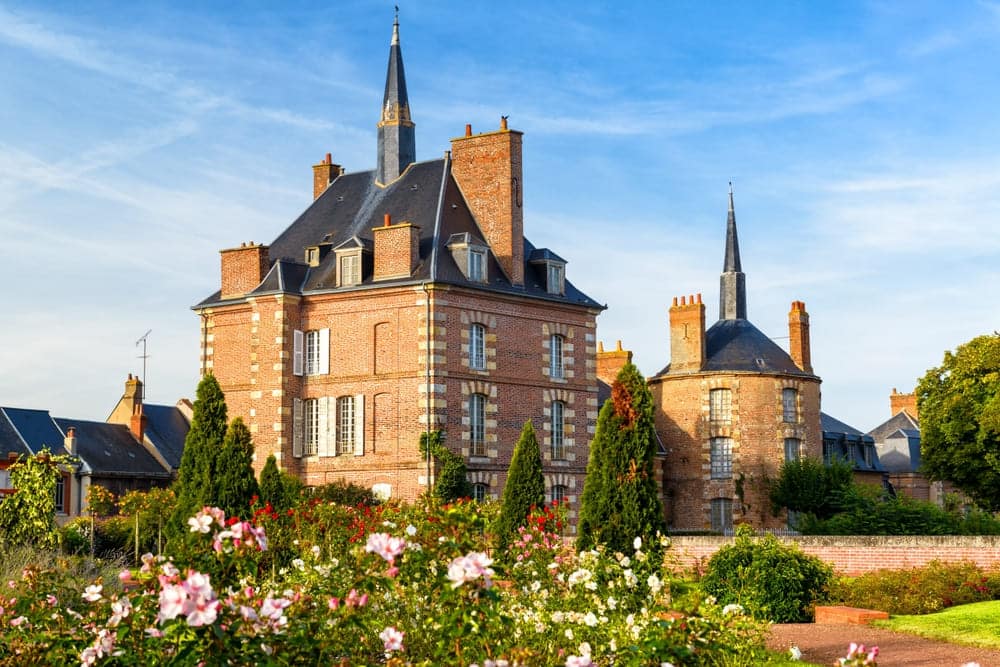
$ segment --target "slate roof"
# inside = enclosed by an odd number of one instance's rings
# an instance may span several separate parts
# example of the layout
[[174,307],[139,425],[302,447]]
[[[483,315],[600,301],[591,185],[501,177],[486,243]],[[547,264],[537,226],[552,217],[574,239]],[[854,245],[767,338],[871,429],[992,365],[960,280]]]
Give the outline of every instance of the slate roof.
[[[873,439],[859,430],[821,411],[820,415],[825,459],[827,456],[840,458],[849,462],[855,471],[885,472],[886,468],[881,459],[880,453],[876,447]],[[864,454],[869,447],[871,455],[871,464],[866,462]]]
[[0,408],[0,458],[6,458],[8,453],[13,453],[19,456],[30,454],[30,451],[16,430],[6,414],[6,408]]
[[919,423],[906,412],[899,412],[890,419],[871,430],[868,434],[874,439],[879,455],[887,469],[891,472],[918,472],[921,464]]
[[[487,291],[514,294],[598,309],[605,308],[565,280],[565,295],[549,294],[545,288],[545,278],[527,260],[540,252],[526,238],[524,243],[525,283],[523,287],[512,286],[493,254],[489,253],[487,268],[489,284],[469,282],[445,245],[452,235],[466,233],[479,237],[483,236],[450,172],[450,161],[444,158],[411,164],[397,181],[383,187],[376,184],[374,170],[341,175],[294,221],[270,245],[270,257],[274,265],[254,294],[281,291],[291,293],[362,290],[389,285],[417,284],[426,281],[459,285]],[[409,222],[419,227],[419,262],[411,277],[373,282],[370,268],[366,266],[361,285],[338,288],[336,284],[336,254],[330,251],[323,255],[318,266],[310,267],[304,263],[305,248],[325,244],[335,247],[355,237],[369,244],[373,242],[373,228],[382,225],[385,212],[391,214],[393,223]],[[217,291],[194,307],[198,308],[221,302]]]
[[133,437],[129,428],[125,425],[72,419],[56,418],[54,421],[64,434],[69,427],[76,428],[77,448],[78,455],[87,465],[92,475],[100,476],[120,476],[150,478],[170,478],[171,473],[163,468],[157,460]]
[[147,418],[145,435],[168,463],[175,470],[179,468],[186,436],[191,425],[176,406],[167,406],[143,403],[143,413]]
[[[783,349],[746,319],[724,319],[716,322],[706,333],[706,360],[701,372],[742,372],[775,373],[808,377],[815,376],[800,369]],[[669,363],[657,376],[667,374],[670,369]]]
[[14,408],[0,408],[10,422],[22,442],[22,446],[26,445],[30,453],[35,454],[45,447],[55,454],[65,453],[63,445],[64,435],[55,424],[47,411],[41,410]]
[[919,434],[919,423],[915,420],[906,412],[900,412],[895,415],[886,421],[872,429],[868,434],[872,436],[876,442],[882,442],[890,435],[900,429],[916,430]]
[[821,411],[820,415],[821,421],[821,430],[825,432],[832,432],[843,433],[856,436],[860,436],[864,435],[861,431],[837,419],[826,413]]

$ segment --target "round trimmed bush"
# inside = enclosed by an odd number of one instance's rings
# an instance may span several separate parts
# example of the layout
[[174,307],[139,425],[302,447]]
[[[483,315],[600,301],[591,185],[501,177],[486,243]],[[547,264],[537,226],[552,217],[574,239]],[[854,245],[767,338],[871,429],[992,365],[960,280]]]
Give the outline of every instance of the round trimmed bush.
[[733,544],[723,547],[709,561],[706,573],[701,582],[704,591],[715,597],[720,605],[739,604],[752,618],[774,622],[801,622],[811,620],[815,603],[823,599],[833,578],[833,569],[817,558],[805,554],[793,545],[787,545],[770,535],[755,540],[750,529],[740,528]]

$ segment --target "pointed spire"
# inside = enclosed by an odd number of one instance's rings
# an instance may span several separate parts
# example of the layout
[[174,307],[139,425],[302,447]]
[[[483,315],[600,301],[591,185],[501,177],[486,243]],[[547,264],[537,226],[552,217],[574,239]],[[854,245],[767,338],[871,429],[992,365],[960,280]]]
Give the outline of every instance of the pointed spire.
[[742,272],[735,216],[735,210],[732,183],[729,182],[729,207],[727,221],[727,229],[724,268],[720,281],[720,320],[746,319],[747,314],[745,282],[745,276]]
[[415,161],[415,137],[414,124],[411,120],[399,36],[398,5],[397,5],[393,26],[385,88],[380,120],[378,124],[378,162],[377,179],[380,183],[387,184],[399,177],[409,164]]

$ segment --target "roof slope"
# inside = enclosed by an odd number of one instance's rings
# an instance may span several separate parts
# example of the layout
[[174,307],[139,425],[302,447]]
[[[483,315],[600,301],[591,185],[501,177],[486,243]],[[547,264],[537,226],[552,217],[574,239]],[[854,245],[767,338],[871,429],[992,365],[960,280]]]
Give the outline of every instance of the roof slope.
[[[457,233],[469,233],[479,237],[483,235],[450,171],[450,162],[443,158],[411,164],[399,178],[387,186],[376,184],[374,170],[341,175],[294,221],[270,245],[270,259],[280,265],[271,270],[254,293],[277,292],[302,293],[327,290],[348,291],[393,285],[415,284],[425,281],[441,282],[497,292],[503,292],[600,309],[604,308],[566,280],[564,295],[549,294],[545,289],[544,277],[535,266],[525,262],[525,285],[519,288],[512,285],[491,252],[486,272],[491,280],[486,284],[468,281],[446,246],[448,237]],[[336,288],[336,252],[328,251],[317,266],[309,267],[304,264],[305,248],[324,244],[334,248],[356,237],[370,248],[373,241],[373,228],[382,225],[385,213],[390,214],[394,223],[409,222],[419,227],[418,263],[411,277],[374,282],[368,269],[360,286]],[[195,307],[220,302],[218,290]],[[537,254],[535,247],[525,238],[525,259]]]
[[877,426],[867,433],[877,442],[882,442],[889,436],[898,430],[902,429],[919,431],[919,423],[915,420],[906,412],[899,412],[888,420]]
[[57,426],[48,412],[44,410],[13,408],[1,408],[32,454],[37,453],[44,447],[48,447],[51,452],[59,454],[64,453],[64,434]]
[[861,431],[837,419],[826,413],[821,411],[820,415],[821,421],[821,428],[823,432],[842,433],[855,436],[860,436],[864,435]]
[[6,457],[8,453],[13,453],[17,455],[26,455],[31,453],[9,419],[6,413],[7,408],[0,407],[0,457]]
[[[706,358],[701,372],[741,372],[774,373],[807,377],[816,377],[799,368],[791,358],[789,354],[746,319],[721,319],[706,331]],[[671,365],[667,364],[655,377],[669,373]]]
[[173,469],[179,468],[186,436],[191,425],[176,406],[167,406],[151,404],[143,404],[143,414],[148,418],[144,434]]
[[76,428],[77,452],[80,457],[89,467],[91,474],[139,477],[169,478],[171,473],[163,468],[149,452],[136,441],[128,427],[120,424],[60,418],[55,418],[55,422],[64,433],[70,427]]

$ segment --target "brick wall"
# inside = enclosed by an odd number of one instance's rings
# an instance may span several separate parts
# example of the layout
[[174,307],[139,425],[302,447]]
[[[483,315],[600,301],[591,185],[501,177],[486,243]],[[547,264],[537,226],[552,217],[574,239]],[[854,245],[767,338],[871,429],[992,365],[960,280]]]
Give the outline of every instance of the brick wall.
[[[897,537],[875,536],[802,536],[778,538],[783,542],[797,545],[803,552],[815,556],[828,563],[840,574],[855,575],[880,569],[905,569],[924,565],[932,560],[951,562],[971,561],[985,568],[1000,566],[1000,536],[903,536]],[[691,567],[709,558],[721,547],[732,543],[732,538],[713,536],[673,536],[670,554],[677,557],[680,567]]]
[[409,277],[419,260],[418,248],[420,227],[407,222],[392,224],[388,214],[386,214],[386,226],[373,228],[374,246],[374,280],[381,280],[394,278]]
[[242,295],[257,287],[265,276],[269,268],[269,247],[251,242],[243,244],[238,248],[234,248],[221,251],[221,286],[222,298]]

